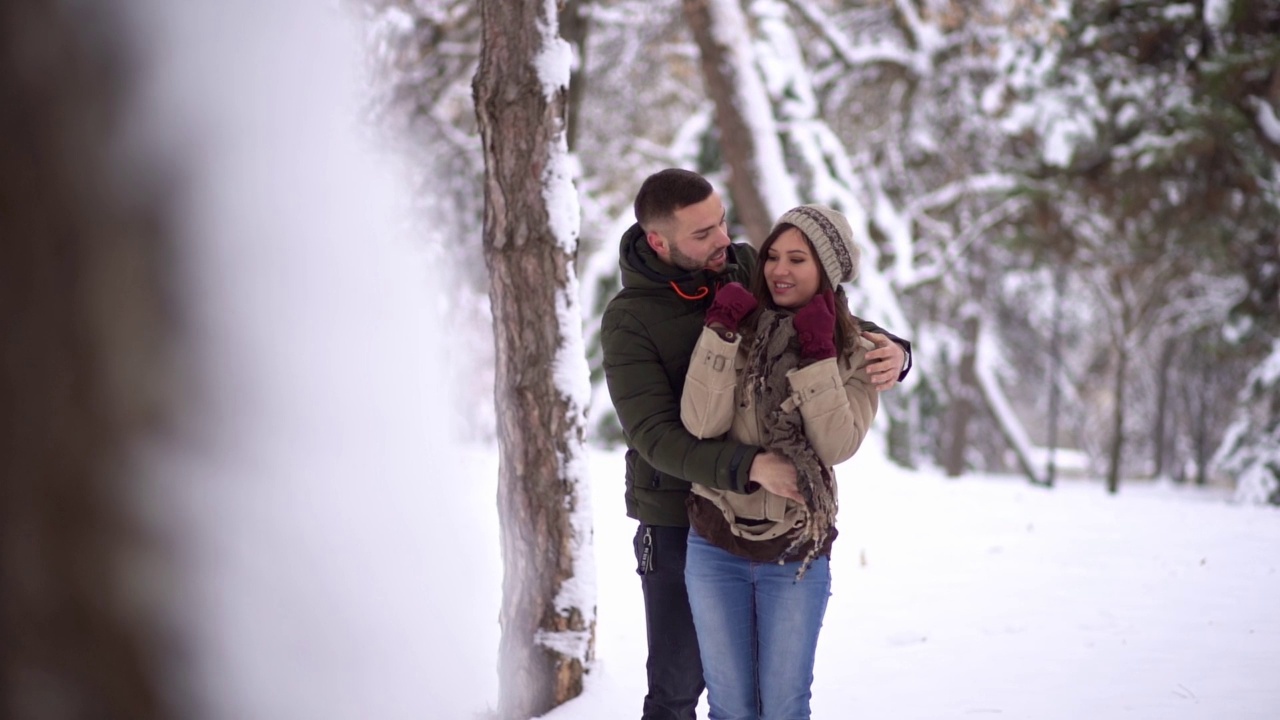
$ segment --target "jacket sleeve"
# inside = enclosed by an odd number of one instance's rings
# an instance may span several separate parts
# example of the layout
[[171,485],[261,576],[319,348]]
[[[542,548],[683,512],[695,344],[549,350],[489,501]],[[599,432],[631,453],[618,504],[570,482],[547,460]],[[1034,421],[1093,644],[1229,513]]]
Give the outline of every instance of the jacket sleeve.
[[878,394],[861,366],[865,350],[860,350],[850,357],[848,365],[844,370],[835,358],[825,359],[787,373],[793,393],[783,406],[785,410],[798,406],[802,416],[806,435],[823,462],[829,465],[837,465],[853,456],[869,430],[878,408]]
[[691,358],[681,400],[681,418],[686,429],[697,438],[709,438],[728,433],[734,417],[736,401],[735,396],[736,380],[735,361],[741,340],[739,335],[730,343],[713,330],[704,326]]
[[749,469],[759,448],[723,439],[698,439],[686,429],[680,418],[680,398],[667,374],[658,348],[641,322],[624,310],[606,310],[601,327],[604,371],[611,399],[629,446],[657,471],[679,479],[733,492],[744,492],[749,480]]
[[898,378],[899,382],[903,381],[907,376],[913,366],[913,359],[911,342],[899,337],[880,327],[874,323],[866,320],[859,319],[860,329],[865,332],[872,332],[885,335],[888,339],[902,347],[905,353],[905,358],[903,367]]

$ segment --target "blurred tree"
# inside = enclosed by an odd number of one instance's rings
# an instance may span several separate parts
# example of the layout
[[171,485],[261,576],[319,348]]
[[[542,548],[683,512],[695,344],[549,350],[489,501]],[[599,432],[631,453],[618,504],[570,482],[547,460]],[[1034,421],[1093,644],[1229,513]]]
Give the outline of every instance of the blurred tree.
[[165,248],[152,193],[123,161],[130,154],[116,144],[128,72],[119,18],[53,0],[18,0],[0,5],[0,194],[0,323],[5,328],[4,357],[0,369],[0,626],[0,716],[17,720],[144,720],[168,716],[148,653],[159,638],[140,619],[139,588],[127,581],[135,576],[140,525],[129,511],[131,446],[161,421],[165,375],[160,360],[166,328],[157,267]]

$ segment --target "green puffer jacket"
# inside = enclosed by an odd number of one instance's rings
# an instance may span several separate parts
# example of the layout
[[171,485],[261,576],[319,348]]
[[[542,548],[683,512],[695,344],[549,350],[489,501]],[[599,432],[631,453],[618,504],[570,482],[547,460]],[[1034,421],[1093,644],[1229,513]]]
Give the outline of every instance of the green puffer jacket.
[[604,370],[612,402],[628,442],[626,457],[626,514],[650,525],[688,526],[685,502],[692,481],[723,490],[743,492],[757,447],[726,440],[698,440],[685,429],[680,418],[680,402],[690,358],[717,286],[734,281],[748,284],[756,262],[756,251],[746,244],[730,245],[728,262],[722,273],[683,271],[662,261],[648,244],[638,223],[623,234],[620,251],[622,290],[608,303],[602,318],[601,337]]

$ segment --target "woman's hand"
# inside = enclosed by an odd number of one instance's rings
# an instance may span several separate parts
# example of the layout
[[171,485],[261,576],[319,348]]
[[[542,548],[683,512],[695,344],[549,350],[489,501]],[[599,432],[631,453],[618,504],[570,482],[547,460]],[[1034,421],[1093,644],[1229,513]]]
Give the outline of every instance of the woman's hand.
[[757,300],[744,286],[737,282],[733,282],[725,285],[718,290],[711,306],[707,311],[705,317],[705,324],[709,326],[718,325],[731,332],[737,332],[740,322],[757,307]]
[[799,339],[802,359],[819,360],[836,357],[835,336],[836,319],[834,294],[830,289],[810,299],[809,303],[796,312],[793,323]]

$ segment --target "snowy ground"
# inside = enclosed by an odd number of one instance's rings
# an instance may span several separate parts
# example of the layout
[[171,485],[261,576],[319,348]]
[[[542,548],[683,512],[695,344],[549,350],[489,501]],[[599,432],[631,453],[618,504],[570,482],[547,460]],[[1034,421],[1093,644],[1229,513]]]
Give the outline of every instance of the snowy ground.
[[[819,648],[814,695],[814,717],[895,720],[995,717],[1032,720],[1190,719],[1271,720],[1280,716],[1280,686],[1272,681],[1280,660],[1280,618],[1274,600],[1280,596],[1280,511],[1232,505],[1214,493],[1132,484],[1109,498],[1099,482],[1070,481],[1049,492],[1008,477],[945,479],[936,475],[904,471],[883,460],[873,445],[841,468],[841,533],[833,558],[834,588]],[[630,541],[635,526],[622,512],[622,453],[591,449],[599,591],[597,660],[583,696],[546,716],[547,720],[591,720],[638,717],[643,687],[644,618]],[[496,678],[475,670],[495,663],[498,561],[495,525],[486,546],[474,547],[472,587],[458,632],[470,632],[465,663],[451,667],[457,678],[436,677],[442,688],[471,688],[474,712],[455,716],[469,720],[496,703]],[[496,459],[480,454],[470,460],[468,508],[479,512],[492,507]],[[460,629],[473,623],[489,627],[478,634]]]

